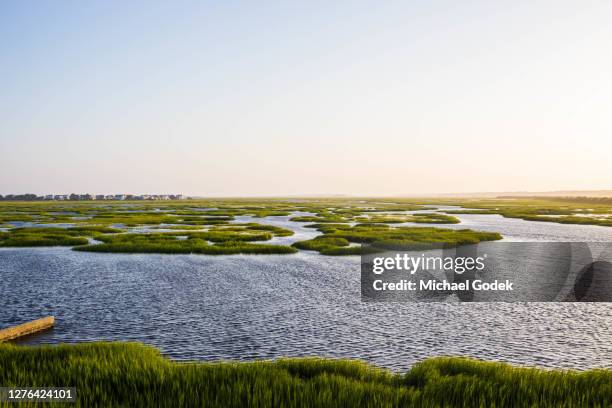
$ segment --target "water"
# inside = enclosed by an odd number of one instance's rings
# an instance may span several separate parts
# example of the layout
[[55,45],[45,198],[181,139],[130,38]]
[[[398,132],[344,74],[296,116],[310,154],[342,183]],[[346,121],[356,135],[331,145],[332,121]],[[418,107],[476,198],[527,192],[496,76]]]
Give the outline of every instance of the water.
[[[554,368],[612,368],[612,304],[567,303],[457,304],[381,303],[365,304],[360,301],[359,257],[325,257],[308,251],[289,255],[234,255],[230,256],[98,254],[72,251],[68,248],[0,248],[0,327],[19,323],[46,315],[56,316],[56,327],[50,331],[23,339],[21,343],[49,343],[103,340],[132,340],[154,345],[172,359],[242,360],[288,356],[317,356],[357,358],[402,372],[423,358],[440,355],[465,355],[483,359]],[[590,241],[612,241],[612,228],[522,221],[496,215],[458,215],[463,222],[450,228],[470,228],[502,232],[507,240]],[[246,217],[239,222],[257,221],[295,229],[296,236],[275,238],[274,242],[284,244],[313,237],[317,233],[283,217],[270,217],[263,220]]]

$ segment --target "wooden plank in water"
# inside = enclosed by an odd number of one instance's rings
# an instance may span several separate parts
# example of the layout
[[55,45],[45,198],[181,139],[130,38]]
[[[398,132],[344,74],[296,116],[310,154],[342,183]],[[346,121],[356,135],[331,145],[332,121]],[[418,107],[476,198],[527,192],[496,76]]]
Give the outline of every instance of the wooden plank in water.
[[43,318],[32,321],[19,325],[3,329],[0,330],[0,342],[13,339],[48,329],[54,326],[54,317],[48,316]]

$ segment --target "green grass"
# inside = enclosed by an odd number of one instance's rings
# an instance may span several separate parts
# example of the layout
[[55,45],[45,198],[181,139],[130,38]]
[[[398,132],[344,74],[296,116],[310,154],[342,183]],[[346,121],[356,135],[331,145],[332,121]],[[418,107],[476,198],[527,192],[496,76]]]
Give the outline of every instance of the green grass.
[[121,232],[121,230],[105,227],[94,226],[90,227],[54,228],[15,228],[11,229],[7,232],[0,232],[0,247],[27,247],[50,246],[68,246],[83,245],[88,243],[87,237],[100,237],[105,234]]
[[155,226],[150,228],[158,229],[179,230],[203,230],[207,227],[203,226],[185,225],[166,225],[162,226]]
[[[149,253],[172,254],[201,254],[216,255],[239,254],[288,254],[296,252],[296,249],[288,246],[252,243],[246,241],[268,239],[272,236],[268,233],[245,235],[232,232],[228,233],[194,232],[188,232],[145,234],[122,234],[96,237],[103,243],[75,247],[74,249],[80,251],[115,253]],[[179,239],[178,236],[187,236],[187,239]],[[214,246],[206,241],[216,241]]]
[[431,200],[431,202],[463,206],[466,210],[455,210],[445,211],[449,214],[499,214],[507,218],[516,218],[531,221],[589,225],[612,226],[612,218],[604,216],[612,214],[612,198],[591,198],[583,197],[565,198],[561,197],[553,198],[519,198],[468,200]]
[[540,215],[520,214],[509,214],[504,216],[515,218],[519,218],[530,221],[547,222],[552,222],[564,224],[594,225],[605,226],[612,226],[612,218],[594,218],[590,217],[570,216],[572,215],[555,217],[553,216],[548,216],[544,217]]
[[255,223],[247,223],[245,224],[233,224],[226,226],[218,226],[211,230],[216,231],[230,231],[247,232],[251,232],[264,231],[269,232],[275,236],[283,237],[290,236],[295,233],[291,230],[276,226],[271,225],[267,225]]
[[290,218],[290,221],[297,222],[323,223],[338,223],[347,222],[351,219],[339,216],[330,215],[328,216],[299,216]]
[[[130,233],[120,234],[123,230],[109,227],[105,225],[79,226],[67,228],[45,227],[13,228],[6,232],[0,232],[0,247],[71,246],[80,251],[131,253],[196,254],[287,254],[297,252],[296,248],[280,245],[270,245],[250,242],[271,240],[274,236],[290,236],[295,232],[280,227],[255,223],[244,224],[208,225],[205,231],[202,226],[187,225],[183,226],[171,225],[169,229],[184,229],[184,231],[153,233]],[[88,238],[94,238],[103,244],[89,244]],[[164,228],[159,225],[152,228]],[[188,238],[183,240],[178,237]]]
[[337,223],[316,223],[312,224],[308,224],[303,226],[306,228],[313,228],[319,230],[322,228],[336,228],[349,227],[350,225],[351,224]]
[[444,212],[447,214],[486,214],[484,215],[497,214],[495,210],[483,209],[465,209],[463,210],[448,210]]
[[[298,203],[279,200],[221,200],[214,201],[179,203],[103,203],[60,204],[32,203],[19,205],[18,203],[0,204],[0,214],[7,217],[22,215],[35,219],[37,223],[56,222],[66,217],[73,219],[75,214],[89,219],[73,221],[83,227],[72,228],[70,234],[54,228],[54,232],[43,236],[42,231],[17,234],[12,230],[0,236],[0,245],[10,246],[51,245],[78,246],[77,250],[94,252],[227,254],[232,253],[291,253],[297,249],[317,251],[324,255],[352,255],[388,249],[410,249],[425,242],[459,245],[500,238],[498,234],[484,233],[465,230],[458,231],[434,228],[422,228],[404,227],[390,228],[389,224],[408,222],[428,224],[458,223],[458,219],[450,215],[430,212],[413,214],[403,214],[396,211],[409,211],[426,208],[418,205],[391,201],[359,200],[305,200]],[[316,222],[306,226],[320,230],[324,234],[312,240],[295,243],[292,247],[260,244],[275,237],[291,236],[293,231],[275,226],[256,223],[231,223],[237,216],[288,213],[297,211],[308,212],[316,215],[291,218],[295,221]],[[113,235],[103,232],[109,225],[123,225],[128,233]],[[146,226],[152,229],[163,228],[176,229],[176,232],[141,232],[131,227]],[[86,238],[92,236],[103,243],[86,245]],[[370,244],[366,248],[349,244]],[[93,231],[91,225],[96,225],[99,231]],[[358,224],[350,227],[349,222]]]
[[[178,224],[181,223],[181,218],[176,216],[169,215],[165,213],[133,213],[129,214],[121,213],[99,213],[101,214],[96,214],[90,219],[86,221],[89,223],[110,225],[121,224],[129,227],[133,227],[141,225]],[[206,225],[209,219],[202,218],[200,224],[195,221],[185,222],[185,224],[191,225]],[[211,221],[214,222],[225,222],[227,221]]]
[[350,242],[344,238],[340,237],[333,237],[321,236],[313,239],[308,240],[304,241],[299,241],[293,244],[294,247],[300,249],[318,251],[323,251],[329,248],[340,247],[348,247],[350,244]]
[[[417,364],[407,373],[393,373],[359,361],[308,358],[250,362],[185,363],[173,362],[162,357],[156,349],[134,343],[91,343],[87,344],[30,347],[0,344],[0,385],[12,387],[34,386],[59,387],[72,386],[77,388],[77,407],[99,406],[104,407],[131,406],[154,407],[194,406],[217,407],[442,407],[446,406],[469,407],[514,407],[523,406],[568,407],[586,406],[603,407],[612,405],[612,372],[600,370],[580,372],[518,368],[506,364],[485,362],[464,358],[445,357],[428,359]],[[5,407],[19,406],[15,404],[0,404]]]
[[75,247],[74,250],[94,252],[137,253],[188,254],[206,254],[210,255],[233,254],[288,254],[298,252],[295,248],[283,245],[271,245],[252,242],[271,240],[274,236],[287,236],[292,235],[293,231],[275,226],[252,223],[232,224],[212,227],[206,231],[196,230],[189,230],[172,232],[150,233],[133,233],[110,235],[98,235],[96,238],[103,243]]
[[88,242],[87,238],[81,237],[77,237],[54,234],[13,234],[2,232],[0,232],[0,247],[33,247],[56,246],[71,246],[87,244]]
[[437,224],[455,224],[461,221],[457,218],[446,214],[430,213],[418,213],[416,214],[397,214],[371,215],[367,217],[362,216],[360,217],[355,217],[354,220],[361,223],[385,223],[390,224],[410,222],[414,223]]
[[[243,225],[239,224],[228,227],[218,227],[205,231],[196,231],[192,230],[162,233],[137,233],[117,234],[123,230],[101,226],[61,228],[14,228],[6,232],[0,232],[0,247],[68,246],[73,246],[75,250],[97,252],[186,254],[184,253],[207,254],[285,254],[297,252],[295,248],[280,245],[255,244],[251,241],[268,241],[274,236],[285,236],[292,235],[293,231],[277,227],[251,223]],[[88,236],[102,242],[102,244],[88,244]],[[182,236],[188,239],[178,239]],[[216,243],[211,245],[208,241]]]
[[[495,233],[475,231],[466,229],[456,230],[425,227],[391,227],[385,224],[358,224],[354,226],[325,224],[316,225],[323,234],[310,240],[295,242],[293,246],[300,249],[319,251],[323,255],[353,255],[388,250],[403,250],[422,249],[433,245],[456,246],[501,239],[501,235]],[[349,243],[369,244],[363,247],[348,247]]]
[[[0,246],[70,246],[85,245],[87,238],[101,236],[105,243],[96,251],[161,251],[165,253],[201,253],[238,251],[236,242],[256,242],[293,234],[291,230],[265,224],[265,217],[303,212],[313,214],[290,218],[294,221],[312,223],[305,226],[320,230],[325,235],[316,241],[296,243],[293,247],[305,250],[316,250],[326,255],[356,254],[376,248],[405,249],[420,245],[426,241],[456,245],[500,238],[497,234],[487,234],[474,231],[450,231],[441,229],[389,229],[390,225],[408,222],[413,223],[439,225],[460,222],[453,214],[494,214],[533,221],[591,225],[612,226],[612,203],[609,199],[563,198],[486,199],[328,198],[306,199],[220,199],[159,202],[0,202],[0,225],[7,225],[21,220],[43,225],[53,223],[67,223],[86,228],[119,226],[127,232],[138,233],[109,242],[105,232],[88,231],[65,233],[54,231],[30,231],[18,232],[13,228],[0,234]],[[141,238],[143,231],[136,229],[143,226],[153,229],[167,228],[189,238],[190,243],[176,243],[177,238]],[[439,214],[424,204],[459,205],[468,209]],[[365,243],[372,246],[366,250],[356,246],[330,244],[329,237],[343,238],[350,243]],[[217,243],[232,242],[232,249],[209,248],[198,240]],[[247,216],[262,217],[262,223],[235,223],[236,217]],[[269,248],[248,248],[244,245],[244,251],[269,251]],[[410,214],[404,212],[425,209],[429,212]],[[139,239],[133,243],[125,242],[129,238]],[[357,223],[357,227],[350,227],[350,223]]]

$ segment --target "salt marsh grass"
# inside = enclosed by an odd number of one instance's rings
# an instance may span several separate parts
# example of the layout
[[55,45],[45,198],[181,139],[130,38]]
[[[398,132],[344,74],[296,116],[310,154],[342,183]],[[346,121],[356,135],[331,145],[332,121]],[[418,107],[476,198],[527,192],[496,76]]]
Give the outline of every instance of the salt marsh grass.
[[[394,373],[359,361],[310,358],[234,363],[173,362],[162,357],[156,349],[134,343],[91,343],[87,344],[29,347],[0,344],[0,383],[4,386],[73,386],[77,388],[77,406],[124,406],[289,407],[327,407],[350,406],[377,407],[441,407],[446,406],[469,407],[501,407],[534,406],[545,407],[610,406],[612,402],[612,372],[601,370],[578,372],[519,368],[506,364],[485,362],[464,358],[443,357],[430,359],[417,363],[408,373]],[[26,403],[20,406],[35,406],[35,403]]]

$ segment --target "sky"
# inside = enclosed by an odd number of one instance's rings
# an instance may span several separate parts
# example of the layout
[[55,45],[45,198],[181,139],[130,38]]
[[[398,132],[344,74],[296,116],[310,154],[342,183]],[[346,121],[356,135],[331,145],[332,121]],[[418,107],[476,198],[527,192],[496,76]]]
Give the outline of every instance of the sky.
[[318,194],[391,195],[501,191],[612,190],[612,1],[369,1],[248,2],[222,1],[4,1],[0,2],[0,194],[127,193],[177,193],[202,196],[248,196]]

